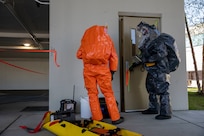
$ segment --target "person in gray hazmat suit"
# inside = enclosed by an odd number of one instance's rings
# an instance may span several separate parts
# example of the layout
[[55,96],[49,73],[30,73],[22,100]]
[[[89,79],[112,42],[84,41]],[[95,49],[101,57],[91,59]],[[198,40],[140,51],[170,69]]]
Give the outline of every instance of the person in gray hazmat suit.
[[[172,114],[169,95],[168,89],[170,84],[169,79],[170,81],[170,76],[169,74],[177,69],[180,62],[180,60],[177,47],[175,41],[173,37],[167,34],[159,32],[154,25],[150,25],[144,22],[140,22],[137,27],[137,29],[140,34],[140,41],[138,47],[139,48],[141,52],[138,57],[139,57],[141,61],[134,62],[129,68],[130,72],[131,71],[138,65],[142,63],[147,72],[146,83],[146,88],[149,95],[149,108],[143,111],[142,110],[142,114],[158,114],[155,118],[160,120],[165,119],[170,119]],[[158,99],[160,100],[158,103]],[[159,97],[156,96],[158,95]]]

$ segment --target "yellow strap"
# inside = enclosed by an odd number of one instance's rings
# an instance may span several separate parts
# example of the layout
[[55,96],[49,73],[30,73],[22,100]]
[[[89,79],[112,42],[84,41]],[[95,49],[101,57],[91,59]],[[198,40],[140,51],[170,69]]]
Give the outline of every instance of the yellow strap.
[[150,67],[155,65],[155,62],[151,62],[150,63],[146,63],[144,64],[148,67]]

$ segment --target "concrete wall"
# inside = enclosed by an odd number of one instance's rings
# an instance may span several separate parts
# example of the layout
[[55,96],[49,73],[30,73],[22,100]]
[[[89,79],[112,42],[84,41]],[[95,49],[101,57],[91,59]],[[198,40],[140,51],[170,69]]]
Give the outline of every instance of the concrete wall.
[[9,58],[4,58],[0,60],[2,60],[10,64],[0,63],[0,90],[48,90],[49,88],[49,60],[47,59],[23,59],[17,58],[13,59]]
[[[88,95],[84,87],[83,72],[83,65],[81,60],[76,59],[76,52],[80,45],[80,41],[85,30],[89,27],[96,24],[99,25],[108,25],[108,31],[114,42],[119,55],[119,33],[118,12],[160,13],[162,14],[161,22],[162,24],[162,31],[170,34],[174,36],[177,42],[182,62],[178,70],[171,74],[171,85],[170,89],[172,108],[175,110],[183,110],[188,109],[187,87],[186,74],[186,63],[185,59],[186,55],[185,49],[184,12],[184,4],[183,0],[144,0],[143,1],[137,0],[73,0],[50,0],[50,49],[57,49],[58,56],[57,60],[61,67],[56,67],[53,61],[53,57],[50,57],[50,76],[49,87],[50,91],[49,102],[50,110],[59,110],[59,100],[67,98],[73,98],[73,90],[75,90],[75,99],[79,104],[80,97]],[[113,88],[118,101],[120,97],[120,85],[119,72],[116,72],[113,83]]]

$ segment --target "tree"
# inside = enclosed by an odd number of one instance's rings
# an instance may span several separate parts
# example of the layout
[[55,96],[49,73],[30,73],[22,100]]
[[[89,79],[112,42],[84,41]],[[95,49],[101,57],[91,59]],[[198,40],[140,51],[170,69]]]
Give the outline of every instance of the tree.
[[[192,56],[193,58],[195,71],[196,75],[196,79],[198,88],[198,92],[202,94],[204,94],[204,60],[204,49],[203,47],[202,60],[202,89],[201,89],[199,81],[199,77],[197,67],[194,50],[193,49],[193,43],[191,39],[191,34],[194,35],[198,34],[202,34],[203,35],[202,40],[202,45],[204,48],[204,31],[203,33],[204,27],[204,0],[185,0],[185,10],[186,16],[185,20],[186,24],[186,28],[190,43],[192,51]],[[189,28],[189,26],[193,26],[194,30],[190,31]]]

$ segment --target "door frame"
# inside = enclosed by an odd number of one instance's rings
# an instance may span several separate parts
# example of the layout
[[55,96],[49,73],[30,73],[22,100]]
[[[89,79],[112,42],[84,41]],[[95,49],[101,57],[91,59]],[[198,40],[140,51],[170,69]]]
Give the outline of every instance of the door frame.
[[120,91],[121,89],[120,94],[120,99],[121,107],[120,107],[122,112],[125,112],[125,105],[124,90],[125,92],[124,87],[124,75],[123,70],[124,72],[123,65],[123,52],[122,54],[123,50],[122,48],[123,46],[123,41],[122,37],[123,31],[122,32],[123,28],[122,30],[123,24],[123,17],[137,17],[142,18],[140,17],[147,18],[160,18],[160,31],[162,27],[161,25],[162,15],[163,14],[157,13],[146,13],[130,12],[118,12],[119,20],[119,52],[120,68]]

